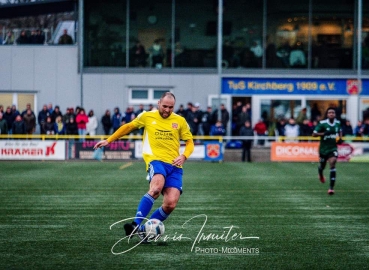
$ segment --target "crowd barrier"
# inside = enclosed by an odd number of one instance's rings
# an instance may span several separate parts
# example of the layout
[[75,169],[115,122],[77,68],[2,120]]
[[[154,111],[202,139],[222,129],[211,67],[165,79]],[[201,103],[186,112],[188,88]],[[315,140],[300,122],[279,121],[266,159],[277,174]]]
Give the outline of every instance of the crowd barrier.
[[[94,150],[93,147],[99,140],[105,139],[109,136],[101,135],[79,137],[81,136],[61,135],[0,135],[0,160],[72,160],[76,159],[85,160],[135,160],[142,159],[142,135],[127,135],[98,151]],[[319,158],[319,137],[305,137],[259,136],[246,137],[236,136],[194,136],[195,148],[193,153],[190,158],[194,160],[219,161],[223,161],[223,157],[227,147],[234,145],[238,147],[242,144],[243,139],[253,140],[253,145],[270,149],[270,161],[283,162],[317,162]],[[338,161],[344,161],[369,162],[369,137],[344,137],[344,143],[338,146]],[[184,144],[182,142],[180,152],[184,151]],[[259,146],[258,142],[264,140],[263,146]]]
[[[106,139],[108,136],[99,135],[95,136],[86,136],[82,137],[78,136],[60,135],[0,135],[0,160],[71,160],[75,159],[88,160],[123,160],[142,159],[142,135],[127,135],[118,140],[111,143],[102,149],[94,150],[93,147],[99,140]],[[195,148],[190,159],[194,159],[210,161],[223,161],[223,138],[220,136],[197,136],[195,139]],[[180,152],[184,152],[185,143],[182,142]]]

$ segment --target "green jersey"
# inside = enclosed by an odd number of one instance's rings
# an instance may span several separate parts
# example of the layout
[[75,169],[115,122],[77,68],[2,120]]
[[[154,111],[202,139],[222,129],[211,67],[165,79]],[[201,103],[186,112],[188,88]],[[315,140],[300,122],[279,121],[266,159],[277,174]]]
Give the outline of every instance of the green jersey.
[[339,121],[335,119],[334,119],[333,123],[329,123],[329,119],[325,119],[325,120],[320,121],[314,130],[314,133],[325,133],[324,135],[320,137],[320,141],[319,152],[322,155],[327,155],[332,152],[337,151],[337,140],[341,131],[341,125]]

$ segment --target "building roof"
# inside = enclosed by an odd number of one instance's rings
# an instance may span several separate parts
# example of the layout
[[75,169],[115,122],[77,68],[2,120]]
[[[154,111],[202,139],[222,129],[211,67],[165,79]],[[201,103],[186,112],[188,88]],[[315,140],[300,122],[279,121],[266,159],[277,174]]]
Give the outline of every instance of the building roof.
[[67,12],[71,12],[76,10],[77,4],[77,0],[43,0],[45,1],[29,2],[28,3],[10,4],[0,5],[0,19],[7,19],[19,17],[24,17],[41,15]]

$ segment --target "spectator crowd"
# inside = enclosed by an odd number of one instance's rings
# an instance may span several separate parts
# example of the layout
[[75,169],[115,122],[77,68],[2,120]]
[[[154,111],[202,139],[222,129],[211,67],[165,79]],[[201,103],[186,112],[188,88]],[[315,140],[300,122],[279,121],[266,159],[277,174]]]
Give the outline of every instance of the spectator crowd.
[[[243,104],[239,102],[234,104],[230,114],[224,104],[220,104],[220,112],[208,105],[203,111],[198,103],[188,102],[186,108],[182,103],[175,112],[185,118],[191,129],[192,135],[219,136],[230,134],[234,136],[245,136],[258,135],[258,145],[264,145],[265,141],[262,137],[269,135],[283,136],[288,140],[295,140],[300,136],[310,136],[318,122],[325,117],[315,106],[311,110],[311,116],[308,118],[305,107],[300,111],[296,119],[292,117],[288,119],[281,117],[274,122],[270,122],[264,114],[253,126],[251,107],[250,103]],[[150,103],[146,108],[142,103],[136,109],[129,105],[123,113],[117,106],[112,112],[107,109],[101,119],[97,118],[92,108],[86,113],[84,108],[77,106],[76,108],[70,107],[63,113],[60,108],[49,103],[44,105],[40,111],[36,114],[28,103],[21,113],[14,104],[5,108],[0,104],[0,134],[33,134],[37,133],[49,135],[79,135],[83,140],[86,135],[95,136],[100,123],[104,134],[109,135],[116,131],[122,124],[130,122],[142,112],[157,109]],[[353,127],[350,121],[338,113],[342,126],[343,136],[364,137],[369,136],[369,112],[367,108],[366,116]],[[143,134],[143,130],[138,130],[135,134]],[[229,121],[231,130],[227,132]]]
[[[4,106],[0,105],[0,134],[12,134],[16,135],[27,134],[31,135],[37,133],[48,135],[79,135],[83,141],[86,135],[92,136],[97,135],[97,129],[100,123],[105,136],[109,135],[116,131],[122,125],[130,122],[146,109],[148,111],[157,109],[151,104],[146,107],[141,103],[135,111],[134,106],[128,106],[124,112],[117,107],[111,112],[108,108],[99,120],[92,109],[86,113],[84,108],[78,106],[75,108],[69,106],[63,114],[59,106],[53,106],[51,103],[43,105],[42,109],[36,114],[31,107],[31,104],[27,104],[25,109],[21,112],[17,109],[16,105],[6,107],[4,112]],[[189,102],[186,109],[182,104],[176,112],[176,113],[186,118],[187,121],[191,128],[193,135],[225,135],[228,122],[230,118],[229,113],[223,103],[221,106],[220,118],[218,120],[218,110],[213,111],[209,106],[205,112],[200,111],[200,103],[194,103]],[[143,134],[143,130],[138,130],[135,134]]]

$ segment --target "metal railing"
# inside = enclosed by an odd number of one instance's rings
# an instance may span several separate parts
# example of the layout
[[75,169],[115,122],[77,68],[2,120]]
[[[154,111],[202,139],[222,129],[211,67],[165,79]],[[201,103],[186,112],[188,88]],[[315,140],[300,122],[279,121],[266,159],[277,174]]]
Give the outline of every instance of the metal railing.
[[[44,39],[43,43],[30,43],[28,44],[37,45],[49,45],[52,41],[53,32],[54,32],[53,28],[54,27],[41,29],[37,28],[25,28],[19,29],[21,28],[8,29],[4,27],[3,26],[2,33],[2,38],[3,42],[2,45],[17,45],[17,40],[19,37],[21,32],[24,31],[31,32],[39,30],[41,30]],[[9,41],[8,32],[12,33],[11,38]]]

